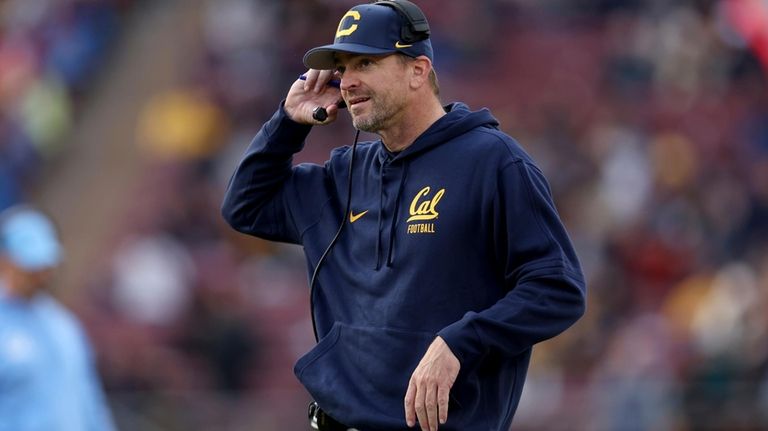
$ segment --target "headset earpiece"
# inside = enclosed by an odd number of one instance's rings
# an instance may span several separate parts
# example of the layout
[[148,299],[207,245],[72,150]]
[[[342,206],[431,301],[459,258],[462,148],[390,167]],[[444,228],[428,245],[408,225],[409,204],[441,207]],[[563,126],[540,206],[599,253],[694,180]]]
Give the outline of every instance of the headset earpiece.
[[373,3],[390,7],[394,9],[406,19],[406,25],[401,26],[401,43],[410,44],[429,38],[430,32],[429,25],[425,16],[421,10],[412,2],[405,0],[383,0]]

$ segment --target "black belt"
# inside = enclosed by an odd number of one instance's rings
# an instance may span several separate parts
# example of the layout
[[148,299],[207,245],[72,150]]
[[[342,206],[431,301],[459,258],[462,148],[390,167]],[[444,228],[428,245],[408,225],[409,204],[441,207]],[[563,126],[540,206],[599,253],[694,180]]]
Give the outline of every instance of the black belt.
[[309,406],[308,415],[311,428],[320,431],[358,431],[355,429],[342,424],[334,419],[323,411],[316,402],[311,402]]

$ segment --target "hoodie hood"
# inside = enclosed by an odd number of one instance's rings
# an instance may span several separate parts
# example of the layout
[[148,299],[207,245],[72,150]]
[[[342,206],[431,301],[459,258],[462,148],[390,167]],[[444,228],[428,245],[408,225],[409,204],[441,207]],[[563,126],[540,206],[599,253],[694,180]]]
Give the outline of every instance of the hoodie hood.
[[[485,127],[498,129],[499,123],[489,110],[485,108],[472,112],[465,103],[456,102],[444,106],[446,114],[436,121],[426,130],[408,147],[396,155],[393,159],[400,159],[409,158],[433,147],[440,145],[477,127]],[[391,157],[382,144],[383,156]]]

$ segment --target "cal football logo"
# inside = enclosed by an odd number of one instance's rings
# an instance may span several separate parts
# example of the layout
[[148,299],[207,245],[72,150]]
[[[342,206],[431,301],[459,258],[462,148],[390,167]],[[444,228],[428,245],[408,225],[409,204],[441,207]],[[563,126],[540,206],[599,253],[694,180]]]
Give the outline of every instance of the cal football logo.
[[409,207],[409,217],[406,221],[408,234],[431,234],[436,232],[435,227],[435,221],[439,215],[437,207],[445,192],[444,188],[439,190],[431,195],[431,186],[425,186],[414,197]]

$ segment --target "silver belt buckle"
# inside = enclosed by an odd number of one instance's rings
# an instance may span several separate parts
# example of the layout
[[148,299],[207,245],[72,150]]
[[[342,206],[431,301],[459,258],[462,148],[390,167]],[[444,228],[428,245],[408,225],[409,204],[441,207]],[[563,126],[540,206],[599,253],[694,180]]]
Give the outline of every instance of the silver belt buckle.
[[[319,406],[316,402],[312,402],[309,406],[308,414],[310,421],[310,425],[311,429],[315,430],[319,430],[318,419]],[[347,428],[347,431],[360,431],[356,428]]]
[[317,415],[318,410],[318,406],[316,402],[312,402],[309,406],[308,414],[310,422],[310,427],[315,430],[319,430],[318,420]]

